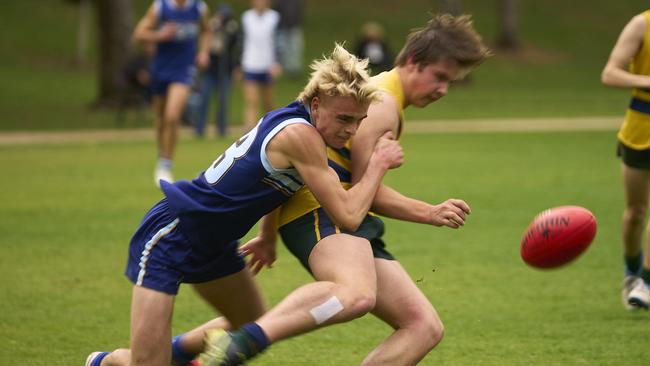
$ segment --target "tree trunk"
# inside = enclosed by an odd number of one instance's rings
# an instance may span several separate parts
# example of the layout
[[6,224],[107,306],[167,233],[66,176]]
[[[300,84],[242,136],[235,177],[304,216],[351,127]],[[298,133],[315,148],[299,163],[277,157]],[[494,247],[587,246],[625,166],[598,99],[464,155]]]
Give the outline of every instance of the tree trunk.
[[75,58],[75,65],[78,67],[83,67],[87,65],[88,59],[88,36],[90,31],[91,11],[91,4],[90,0],[80,0],[78,6],[78,11],[79,17],[78,17],[77,40],[77,50]]
[[520,45],[517,28],[518,20],[518,0],[498,0],[498,9],[497,13],[499,30],[496,44],[499,49],[510,51],[514,51],[518,49]]
[[104,106],[114,106],[118,96],[120,81],[122,77],[122,71],[130,53],[131,47],[131,35],[133,27],[133,12],[131,0],[95,0],[98,23],[99,47],[98,78],[98,95],[95,105],[99,107]]

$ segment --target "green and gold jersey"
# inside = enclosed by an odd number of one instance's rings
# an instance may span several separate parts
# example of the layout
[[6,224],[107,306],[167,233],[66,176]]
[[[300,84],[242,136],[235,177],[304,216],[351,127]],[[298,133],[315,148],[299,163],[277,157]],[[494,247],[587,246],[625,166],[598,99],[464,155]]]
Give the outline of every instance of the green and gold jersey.
[[[635,88],[632,93],[632,98],[629,106],[626,112],[624,121],[617,135],[619,140],[625,145],[636,150],[641,150],[650,149],[650,89],[643,89]],[[642,75],[650,75],[650,10],[641,13],[646,19],[646,31],[644,35],[644,40],[638,52],[631,61],[629,69],[631,73]]]
[[[320,207],[320,203],[315,198],[307,186],[304,186],[287,201],[282,205],[280,213],[279,226],[282,226]],[[351,186],[351,163],[350,148],[353,141],[351,139],[342,149],[327,148],[328,162],[329,166],[335,170],[343,187],[348,190]],[[403,110],[404,102],[404,96],[400,79],[396,69],[376,75],[372,79],[380,88],[395,98],[400,109],[399,112],[400,117],[398,131],[398,136],[401,132],[403,127],[404,114]]]

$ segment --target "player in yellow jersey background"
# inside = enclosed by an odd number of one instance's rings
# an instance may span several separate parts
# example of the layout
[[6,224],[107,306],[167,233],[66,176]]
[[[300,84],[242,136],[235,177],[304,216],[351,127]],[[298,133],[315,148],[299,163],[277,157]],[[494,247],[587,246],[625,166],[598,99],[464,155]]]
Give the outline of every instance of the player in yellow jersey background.
[[642,251],[643,234],[647,224],[646,218],[650,197],[650,9],[632,18],[621,32],[602,74],[602,82],[609,86],[632,89],[632,97],[618,136],[619,142],[617,152],[622,161],[622,173],[626,202],[622,223],[622,235],[624,247],[625,270],[622,293],[624,306],[629,310],[640,308],[648,309],[650,305],[650,244],[650,238],[645,239],[645,259]]

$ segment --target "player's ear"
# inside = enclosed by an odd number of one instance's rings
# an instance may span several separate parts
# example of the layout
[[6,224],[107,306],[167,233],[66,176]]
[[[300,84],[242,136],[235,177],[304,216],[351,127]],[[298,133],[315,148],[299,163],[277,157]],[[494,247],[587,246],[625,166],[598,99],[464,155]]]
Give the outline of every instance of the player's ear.
[[312,114],[313,115],[318,115],[321,102],[320,98],[317,96],[315,96],[311,99],[310,104],[310,110]]
[[407,58],[406,66],[407,70],[408,70],[412,72],[420,72],[426,67],[428,63],[422,62],[415,62],[412,56],[411,56]]

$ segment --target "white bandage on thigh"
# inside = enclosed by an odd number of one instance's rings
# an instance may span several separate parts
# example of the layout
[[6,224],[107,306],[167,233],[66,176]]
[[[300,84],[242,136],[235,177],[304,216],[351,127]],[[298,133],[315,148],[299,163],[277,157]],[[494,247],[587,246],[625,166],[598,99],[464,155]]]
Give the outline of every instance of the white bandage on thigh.
[[311,309],[310,312],[317,324],[321,324],[329,319],[344,309],[344,307],[336,296],[333,296],[323,303]]

